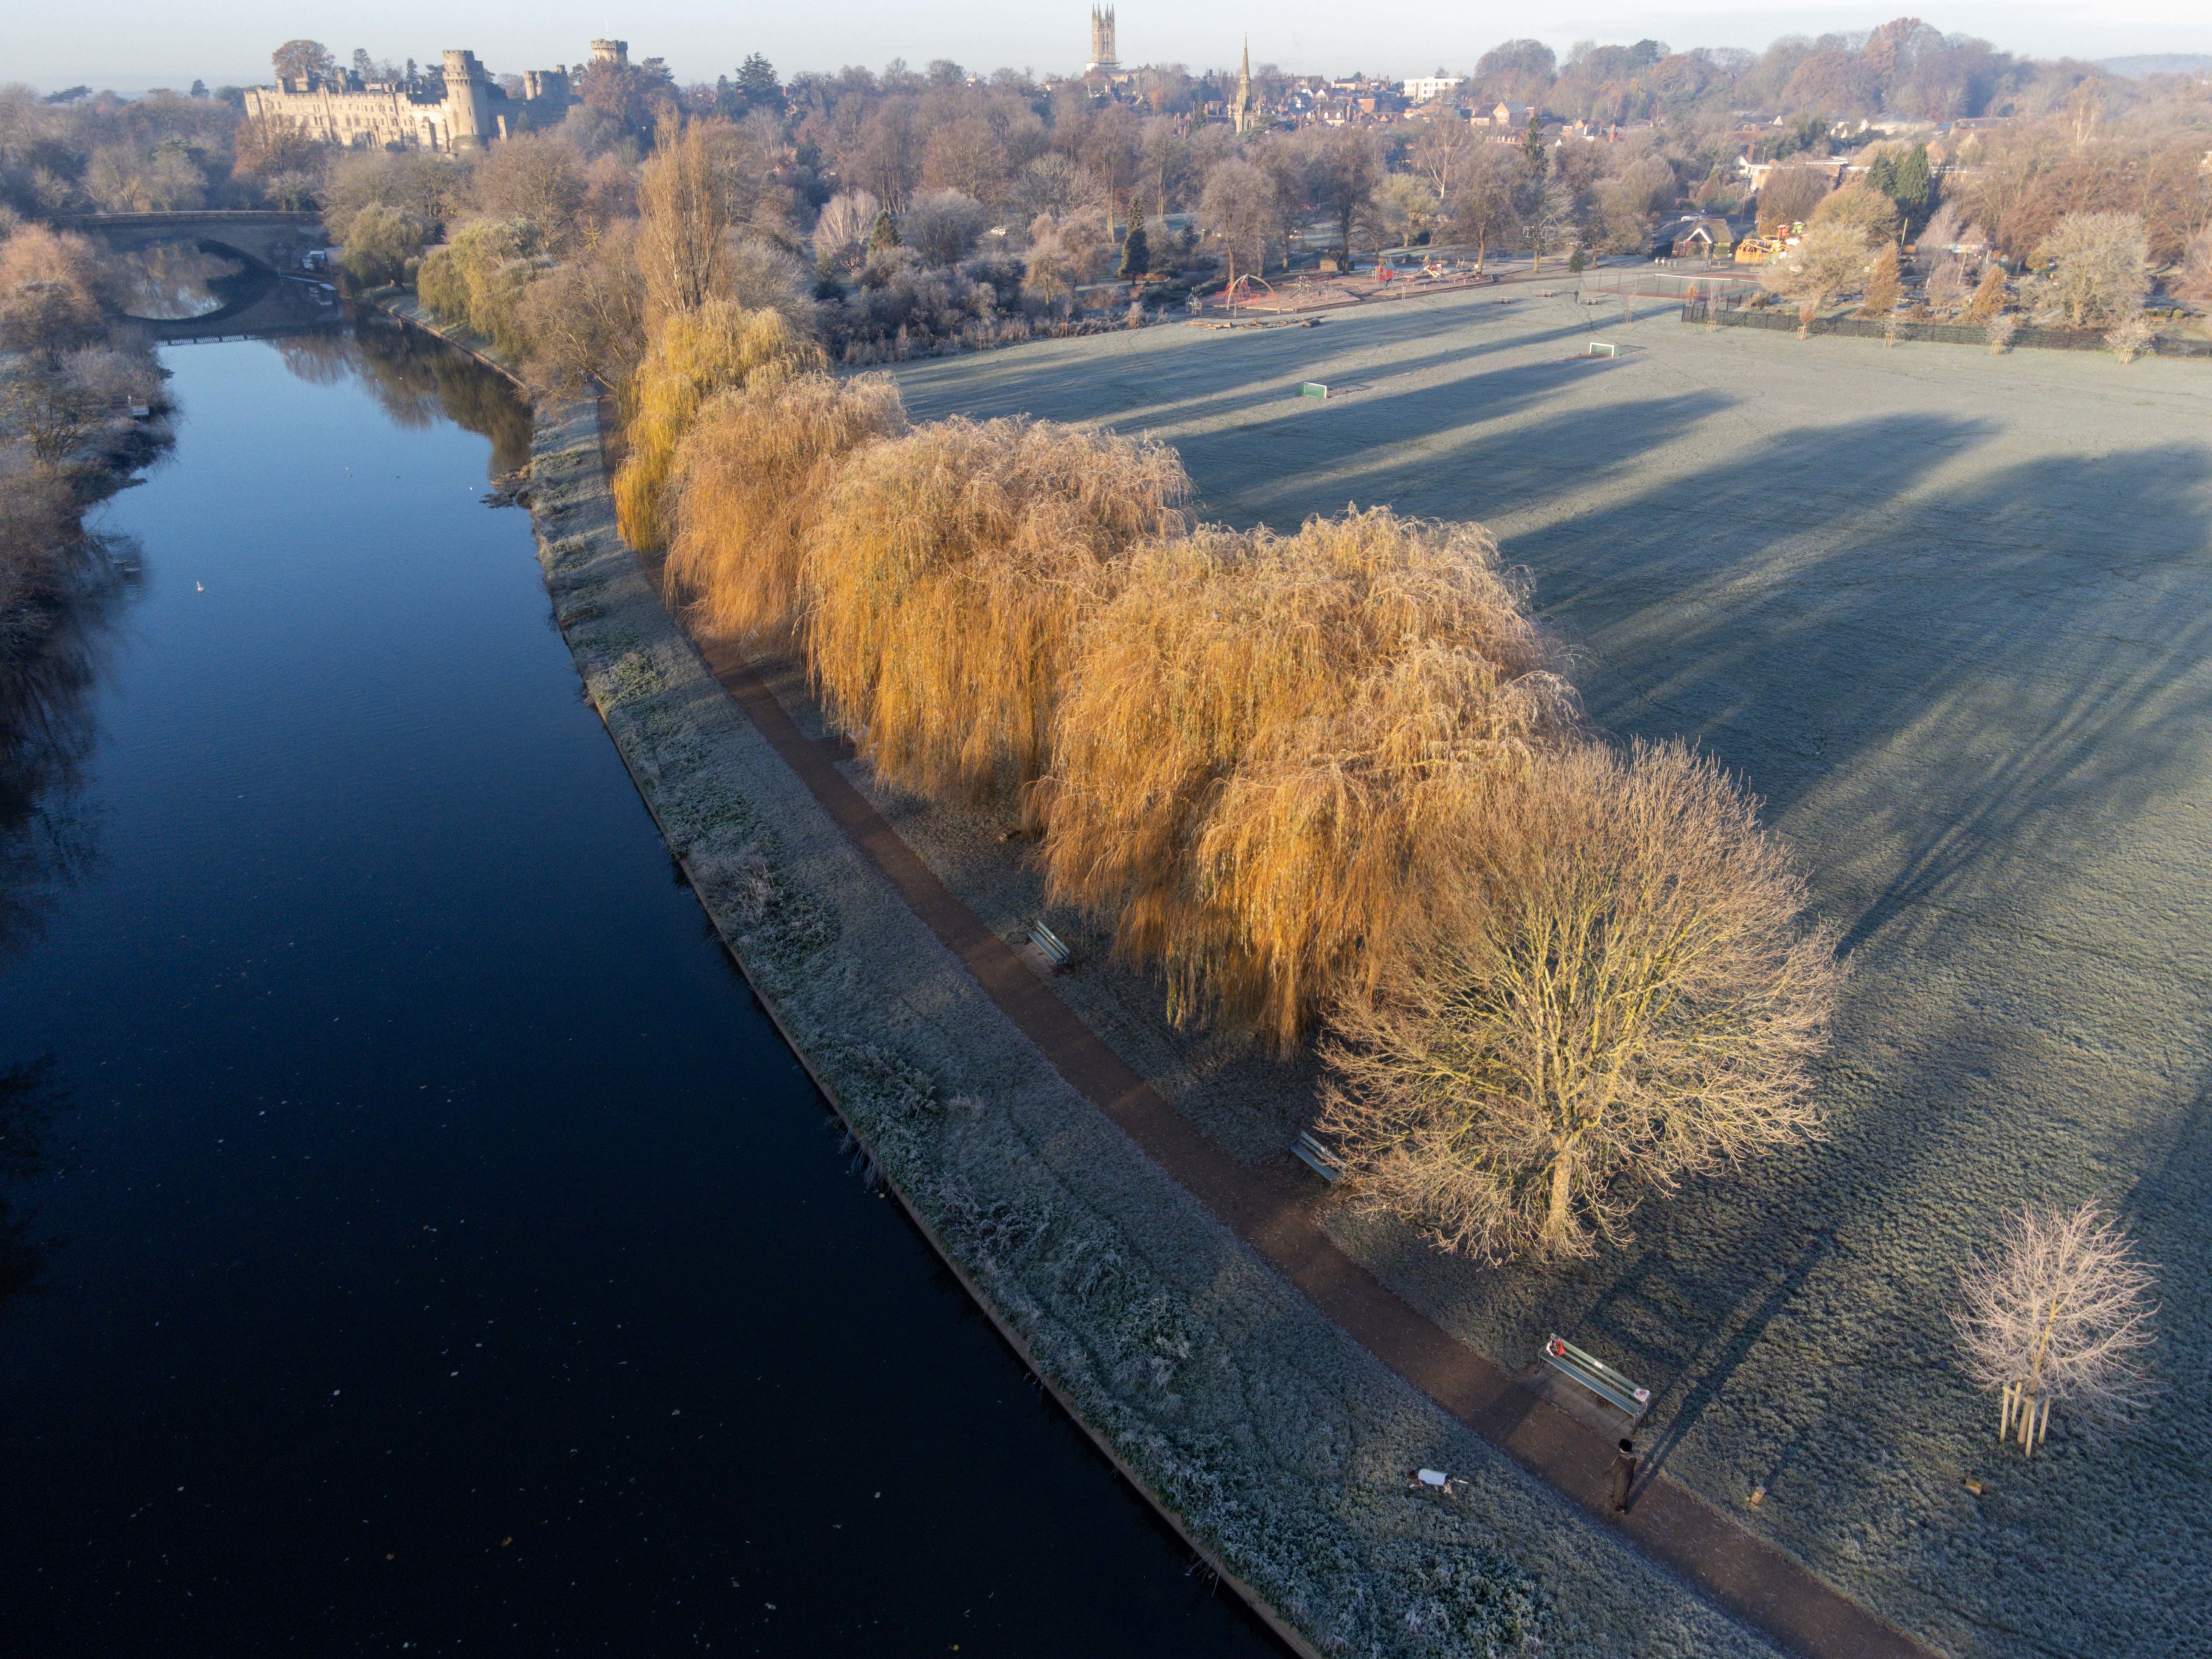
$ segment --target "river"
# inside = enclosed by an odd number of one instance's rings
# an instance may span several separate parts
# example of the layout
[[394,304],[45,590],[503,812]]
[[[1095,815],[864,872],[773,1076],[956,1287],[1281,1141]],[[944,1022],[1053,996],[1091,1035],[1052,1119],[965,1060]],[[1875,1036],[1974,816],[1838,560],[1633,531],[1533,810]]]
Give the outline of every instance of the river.
[[854,1175],[828,1112],[684,890],[553,628],[524,514],[483,506],[489,478],[526,459],[528,416],[500,381],[457,354],[381,327],[351,335],[173,348],[176,451],[96,520],[136,544],[136,571],[87,631],[87,684],[56,693],[49,730],[0,787],[0,1190],[10,1273],[0,1273],[0,1646],[10,1654],[1263,1654],[1280,1651],[1042,1395],[896,1208]]

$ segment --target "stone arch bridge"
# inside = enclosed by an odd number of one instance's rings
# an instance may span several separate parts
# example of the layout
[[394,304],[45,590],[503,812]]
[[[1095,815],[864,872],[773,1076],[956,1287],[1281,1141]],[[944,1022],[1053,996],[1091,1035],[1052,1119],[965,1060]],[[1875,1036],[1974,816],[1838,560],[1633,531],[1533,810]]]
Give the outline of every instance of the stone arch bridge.
[[180,319],[132,319],[161,343],[179,343],[295,333],[338,325],[343,317],[334,294],[301,269],[299,255],[325,242],[319,213],[208,210],[197,212],[87,215],[58,218],[55,226],[90,236],[118,255],[181,241],[244,266],[240,273],[210,284],[222,305],[201,316]]

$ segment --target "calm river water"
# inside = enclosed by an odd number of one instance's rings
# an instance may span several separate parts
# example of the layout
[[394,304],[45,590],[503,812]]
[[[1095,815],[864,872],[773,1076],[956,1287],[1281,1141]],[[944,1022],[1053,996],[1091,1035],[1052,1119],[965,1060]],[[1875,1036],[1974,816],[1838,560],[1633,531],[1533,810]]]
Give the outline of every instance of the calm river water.
[[173,349],[179,440],[173,457],[101,515],[140,546],[141,575],[88,629],[92,674],[0,784],[0,1237],[7,1240],[0,1310],[0,1650],[26,1656],[306,1653],[1261,1654],[1277,1650],[1043,1397],[900,1214],[848,1171],[823,1107],[684,890],[552,628],[524,515],[480,505],[488,477],[525,459],[528,417],[499,383],[458,356],[380,330],[366,336]]

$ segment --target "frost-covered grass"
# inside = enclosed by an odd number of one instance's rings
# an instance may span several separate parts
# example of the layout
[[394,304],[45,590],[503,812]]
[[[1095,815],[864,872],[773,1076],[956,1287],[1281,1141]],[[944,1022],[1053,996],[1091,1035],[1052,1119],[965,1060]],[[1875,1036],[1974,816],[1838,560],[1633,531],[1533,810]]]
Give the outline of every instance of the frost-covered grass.
[[[2050,352],[2008,355],[1684,327],[1668,313],[1601,331],[1626,347],[1618,359],[1583,359],[1580,308],[1559,299],[1448,299],[1279,334],[1159,330],[902,368],[911,414],[1100,418],[1178,447],[1210,516],[1284,526],[1350,501],[1488,524],[1581,657],[1575,673],[1595,721],[1623,735],[1695,739],[1762,793],[1856,961],[1820,1095],[1826,1139],[1641,1210],[1634,1243],[1564,1272],[1485,1271],[1442,1259],[1390,1227],[1339,1219],[1344,1245],[1468,1341],[1516,1366],[1557,1328],[1656,1388],[1652,1444],[1663,1467],[1907,1627],[1957,1654],[2160,1654],[2194,1650],[2212,1574],[2212,374],[2205,364]],[[1949,1320],[1959,1267],[2019,1207],[2097,1197],[2127,1218],[2160,1279],[2163,1404],[2102,1446],[2058,1418],[2032,1466],[1996,1443],[1996,1411],[1958,1366]],[[1054,923],[1090,956],[1062,993],[1210,1133],[1247,1157],[1280,1147],[1314,1108],[1315,1078],[1163,1030],[1157,988],[1101,963],[1098,940],[1063,915]],[[988,827],[885,798],[902,830],[1002,929],[1034,908],[1036,886]],[[1322,404],[1295,397],[1307,379],[1349,391]]]

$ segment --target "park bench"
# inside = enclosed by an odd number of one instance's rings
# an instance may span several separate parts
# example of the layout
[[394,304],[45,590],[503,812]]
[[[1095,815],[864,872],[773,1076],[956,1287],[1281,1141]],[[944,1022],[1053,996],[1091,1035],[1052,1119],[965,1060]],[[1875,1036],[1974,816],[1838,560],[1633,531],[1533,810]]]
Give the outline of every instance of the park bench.
[[1638,1387],[1624,1374],[1556,1334],[1549,1335],[1544,1349],[1545,1363],[1628,1415],[1632,1423],[1640,1419],[1650,1402],[1650,1390]]
[[1302,1131],[1291,1148],[1291,1153],[1327,1182],[1334,1184],[1340,1178],[1342,1172],[1342,1158],[1310,1131]]
[[1071,963],[1073,953],[1069,946],[1039,919],[1031,922],[1027,928],[1027,939],[1049,971],[1055,973],[1066,971]]

